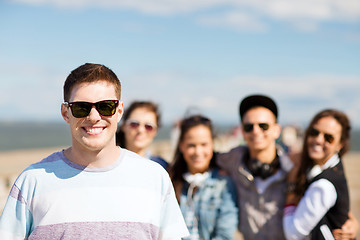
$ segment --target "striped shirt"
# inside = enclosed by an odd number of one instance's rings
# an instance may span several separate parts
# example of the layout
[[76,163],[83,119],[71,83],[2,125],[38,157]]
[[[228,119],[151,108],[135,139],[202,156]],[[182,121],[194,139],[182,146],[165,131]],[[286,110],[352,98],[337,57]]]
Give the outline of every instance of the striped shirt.
[[39,162],[30,166],[21,173],[12,188],[0,220],[0,239],[143,239],[179,239],[186,236],[188,232],[176,199],[172,185],[167,173],[160,165],[122,148],[120,156],[116,162],[110,166],[99,168],[86,167],[75,164],[67,159],[62,152],[57,152]]

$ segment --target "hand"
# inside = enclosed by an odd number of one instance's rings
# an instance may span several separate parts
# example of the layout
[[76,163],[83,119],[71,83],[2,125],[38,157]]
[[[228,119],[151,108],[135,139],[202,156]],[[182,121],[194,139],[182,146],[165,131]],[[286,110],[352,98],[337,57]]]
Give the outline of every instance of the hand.
[[349,212],[349,218],[344,224],[341,229],[337,229],[333,230],[333,234],[335,239],[338,240],[347,240],[354,239],[356,238],[356,234],[359,228],[358,223],[358,222],[351,212]]

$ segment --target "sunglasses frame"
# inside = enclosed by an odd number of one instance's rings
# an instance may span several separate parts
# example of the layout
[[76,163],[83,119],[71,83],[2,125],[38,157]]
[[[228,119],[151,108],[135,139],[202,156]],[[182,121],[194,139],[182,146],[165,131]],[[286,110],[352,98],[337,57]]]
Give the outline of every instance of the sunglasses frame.
[[321,134],[323,134],[324,138],[324,140],[330,144],[331,144],[335,141],[335,137],[331,134],[330,134],[323,132],[322,132],[317,129],[313,127],[311,127],[309,131],[309,136],[313,137],[317,137]]
[[244,132],[248,133],[253,132],[254,128],[254,125],[258,125],[259,127],[262,131],[266,131],[269,130],[270,126],[270,124],[268,123],[243,123],[243,128]]
[[[120,100],[104,100],[93,103],[84,101],[67,102],[63,103],[68,107],[70,108],[72,115],[76,118],[83,118],[89,116],[91,110],[94,106],[98,113],[102,116],[109,117],[114,115],[119,104]],[[82,104],[84,105],[79,108],[81,108],[86,111],[83,112],[88,114],[85,115],[74,112],[74,104],[75,106],[78,104]],[[110,102],[114,104],[113,106],[108,109],[103,109],[101,108],[101,104],[108,103],[106,102]],[[105,111],[109,111],[110,109],[110,113],[109,115],[104,112]],[[109,103],[106,105],[109,106]]]
[[143,125],[146,131],[148,132],[152,132],[157,129],[157,126],[149,123],[142,123],[136,120],[128,119],[127,121],[126,119],[126,123],[130,128],[135,129],[137,129],[141,126],[139,125]]

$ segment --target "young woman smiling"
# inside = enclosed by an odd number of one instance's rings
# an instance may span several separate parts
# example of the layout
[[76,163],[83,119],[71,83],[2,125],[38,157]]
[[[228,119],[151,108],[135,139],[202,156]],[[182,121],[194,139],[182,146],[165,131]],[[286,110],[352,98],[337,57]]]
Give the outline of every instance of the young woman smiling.
[[155,137],[157,133],[158,128],[160,127],[161,119],[160,113],[157,105],[151,102],[147,101],[136,101],[131,103],[129,107],[125,110],[123,115],[121,125],[120,125],[116,134],[116,141],[119,146],[127,149],[158,163],[166,169],[168,164],[165,160],[158,156],[152,155],[148,149]]
[[[283,221],[285,234],[287,239],[319,239],[334,239],[333,232],[336,229],[340,229],[349,217],[349,195],[347,183],[341,159],[349,149],[350,131],[351,127],[348,117],[340,111],[330,109],[322,111],[315,115],[306,131],[304,140],[303,151],[299,168],[295,168],[288,176],[289,184],[287,199],[287,204],[285,208]],[[345,236],[345,239],[350,239],[352,236]]]
[[234,239],[234,236],[238,221],[238,213],[236,205],[236,193],[233,183],[229,177],[222,173],[220,173],[215,160],[215,155],[213,151],[213,133],[211,121],[209,119],[199,115],[195,115],[187,118],[182,121],[180,127],[180,135],[174,159],[169,170],[173,183],[178,201],[186,223],[190,233],[190,237],[184,239]]

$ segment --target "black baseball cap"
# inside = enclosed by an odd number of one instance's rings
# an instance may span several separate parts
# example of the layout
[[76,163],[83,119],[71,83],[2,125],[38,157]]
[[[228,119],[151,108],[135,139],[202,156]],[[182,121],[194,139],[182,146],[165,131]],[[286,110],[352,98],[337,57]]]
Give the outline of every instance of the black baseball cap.
[[242,119],[244,115],[249,109],[260,106],[269,109],[275,116],[277,120],[278,114],[278,110],[275,102],[270,97],[263,95],[252,95],[245,97],[240,104],[239,111],[241,119]]

